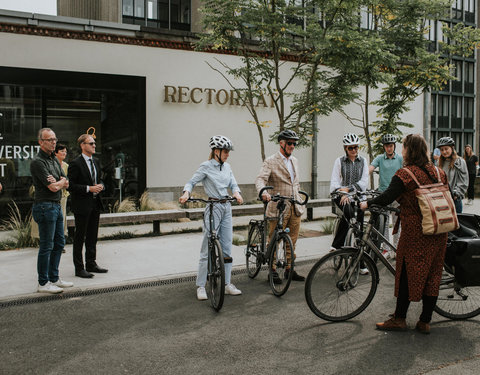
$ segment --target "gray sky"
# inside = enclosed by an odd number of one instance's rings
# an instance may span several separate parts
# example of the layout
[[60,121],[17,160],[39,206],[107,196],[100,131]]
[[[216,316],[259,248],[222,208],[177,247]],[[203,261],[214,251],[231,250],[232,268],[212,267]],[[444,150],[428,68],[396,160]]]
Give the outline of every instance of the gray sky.
[[44,14],[55,15],[57,14],[56,7],[57,0],[0,0],[0,9],[14,10],[19,11],[27,12]]

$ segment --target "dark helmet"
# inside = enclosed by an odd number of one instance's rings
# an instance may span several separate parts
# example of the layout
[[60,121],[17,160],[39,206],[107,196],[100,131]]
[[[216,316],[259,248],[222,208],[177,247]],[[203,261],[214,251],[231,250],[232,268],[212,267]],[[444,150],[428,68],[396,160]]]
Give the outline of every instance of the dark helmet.
[[233,144],[230,139],[222,135],[216,135],[211,138],[209,142],[209,145],[211,149],[215,149],[216,148],[221,149],[225,149],[230,151],[233,150]]
[[437,143],[437,147],[446,146],[455,146],[455,141],[450,137],[443,137],[439,139]]
[[291,139],[298,140],[299,140],[299,136],[297,135],[295,131],[291,130],[282,130],[284,131],[280,132],[277,138],[278,142],[281,140]]
[[397,142],[397,137],[391,134],[386,134],[382,136],[382,140],[381,140],[383,145],[388,144],[393,144]]

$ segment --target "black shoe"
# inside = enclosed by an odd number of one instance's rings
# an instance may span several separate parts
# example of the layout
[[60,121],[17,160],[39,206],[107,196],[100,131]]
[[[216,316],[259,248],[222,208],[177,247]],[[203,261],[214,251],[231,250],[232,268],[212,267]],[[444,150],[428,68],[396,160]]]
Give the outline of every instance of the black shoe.
[[75,272],[75,276],[83,278],[92,278],[95,276],[83,269]]
[[[304,277],[300,275],[295,271],[293,271],[292,276],[292,280],[295,281],[305,281],[305,277]],[[289,270],[286,270],[285,273],[285,279],[288,279],[289,275]]]
[[[282,284],[282,281],[279,276],[277,272],[275,270],[273,273],[272,271],[273,279],[273,283],[276,284]],[[268,276],[268,282],[270,279],[270,273]]]
[[88,272],[101,273],[107,273],[108,271],[108,269],[106,269],[102,268],[97,265],[92,265],[94,266],[87,266],[86,269]]

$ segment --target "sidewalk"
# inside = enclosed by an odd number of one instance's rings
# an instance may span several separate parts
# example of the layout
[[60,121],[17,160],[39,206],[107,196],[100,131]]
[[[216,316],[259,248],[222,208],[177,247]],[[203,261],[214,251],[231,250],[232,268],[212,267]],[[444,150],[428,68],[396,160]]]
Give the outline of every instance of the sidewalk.
[[[109,272],[105,274],[95,274],[94,279],[82,279],[74,276],[74,270],[72,258],[72,245],[67,245],[60,264],[60,276],[65,280],[74,282],[74,286],[67,291],[82,291],[94,288],[100,288],[145,281],[159,280],[196,274],[202,233],[193,233],[171,234],[157,237],[137,238],[124,240],[98,241],[97,262],[102,267],[108,268]],[[38,250],[34,248],[6,251],[0,251],[0,301],[4,301],[32,296],[44,296],[45,294],[36,293],[37,283],[36,263]],[[318,236],[323,221],[302,222],[302,231],[306,236],[298,239],[296,252],[298,261],[321,257],[329,250],[332,239],[332,235]],[[201,222],[192,222],[188,223],[162,223],[161,230],[174,232],[186,227],[193,228],[201,226]],[[244,249],[245,245],[233,246],[232,253],[234,267],[245,267]],[[476,199],[473,206],[464,206],[464,213],[480,213],[480,199]],[[329,215],[330,207],[324,207],[314,210],[314,218],[321,218]],[[249,224],[250,217],[235,217],[234,226]],[[126,227],[101,228],[101,232],[134,230]],[[151,230],[150,224],[147,230]]]

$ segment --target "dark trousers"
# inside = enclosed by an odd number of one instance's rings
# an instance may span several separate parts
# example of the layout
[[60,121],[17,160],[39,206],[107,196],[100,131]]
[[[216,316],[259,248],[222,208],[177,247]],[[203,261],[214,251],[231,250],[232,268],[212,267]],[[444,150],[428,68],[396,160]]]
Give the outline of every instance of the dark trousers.
[[76,272],[84,269],[83,257],[82,252],[83,245],[85,242],[85,264],[87,267],[96,265],[96,246],[98,235],[98,231],[100,212],[98,209],[94,209],[90,211],[90,213],[85,215],[79,214],[74,214],[75,220],[75,232],[73,242],[73,259]]
[[[402,272],[400,278],[399,292],[398,294],[395,313],[395,318],[401,318],[405,319],[410,304],[408,288],[408,281],[406,272],[405,261],[402,267]],[[422,295],[422,312],[420,316],[419,320],[425,323],[429,323],[431,321],[434,308],[438,297],[436,296],[430,296]]]
[[474,174],[469,174],[469,183],[467,191],[467,198],[473,200],[474,198],[474,188],[476,175]]
[[[336,198],[335,203],[343,210],[344,216],[340,220],[338,228],[334,239],[332,243],[332,247],[338,249],[344,246],[345,239],[349,228],[348,222],[355,214],[355,203],[348,203],[343,206],[340,206],[340,198]],[[356,218],[358,222],[363,223],[364,216],[364,212],[362,210],[358,209]]]

